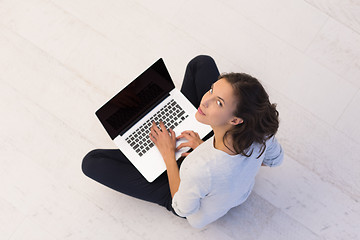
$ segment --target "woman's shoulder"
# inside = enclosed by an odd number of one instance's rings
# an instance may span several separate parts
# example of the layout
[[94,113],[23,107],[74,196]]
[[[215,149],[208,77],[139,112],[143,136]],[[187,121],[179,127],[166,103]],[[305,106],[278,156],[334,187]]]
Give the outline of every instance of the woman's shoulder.
[[276,139],[275,135],[274,135],[269,138],[270,137],[267,137],[264,143],[254,142],[253,143],[249,148],[247,152],[248,155],[250,152],[257,153],[258,151],[262,152],[265,143],[265,152],[269,151],[274,145],[278,145],[277,139]]

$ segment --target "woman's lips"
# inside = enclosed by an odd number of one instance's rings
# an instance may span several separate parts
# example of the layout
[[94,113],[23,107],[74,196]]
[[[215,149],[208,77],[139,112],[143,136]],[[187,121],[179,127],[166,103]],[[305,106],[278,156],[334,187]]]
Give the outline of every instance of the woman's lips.
[[202,111],[200,107],[199,106],[198,111],[201,115],[205,115]]

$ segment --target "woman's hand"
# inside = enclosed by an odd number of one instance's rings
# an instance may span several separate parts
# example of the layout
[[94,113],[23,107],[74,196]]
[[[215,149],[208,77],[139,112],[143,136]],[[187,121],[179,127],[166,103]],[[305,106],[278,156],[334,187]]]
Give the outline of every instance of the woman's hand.
[[150,129],[150,138],[152,142],[153,142],[160,152],[164,160],[165,161],[175,156],[176,146],[176,140],[175,133],[170,127],[169,132],[166,128],[163,122],[161,120],[160,123],[160,130],[155,123],[155,122],[152,123],[152,127]]
[[[177,138],[176,136],[176,140],[178,140],[182,138],[185,138],[189,141],[187,142],[182,143],[176,148],[176,152],[177,151],[184,147],[189,147],[193,149],[194,149],[204,142],[200,139],[199,134],[193,131],[184,131]],[[181,156],[186,156],[191,153],[182,153]]]

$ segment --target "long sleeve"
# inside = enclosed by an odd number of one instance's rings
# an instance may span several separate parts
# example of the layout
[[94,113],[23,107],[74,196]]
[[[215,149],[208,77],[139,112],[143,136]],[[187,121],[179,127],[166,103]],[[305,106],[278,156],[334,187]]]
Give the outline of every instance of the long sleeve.
[[268,144],[266,149],[265,152],[265,156],[263,162],[266,165],[270,167],[272,167],[279,166],[282,162],[284,157],[284,153],[282,148],[275,137],[272,137],[272,138],[268,140]]
[[197,162],[193,162],[187,166],[183,166],[180,173],[180,179],[181,179],[178,191],[175,194],[172,201],[172,206],[177,214],[183,217],[187,217],[195,213],[199,210],[201,203],[201,199],[203,199],[210,190],[210,179],[208,169],[200,164],[195,163]]

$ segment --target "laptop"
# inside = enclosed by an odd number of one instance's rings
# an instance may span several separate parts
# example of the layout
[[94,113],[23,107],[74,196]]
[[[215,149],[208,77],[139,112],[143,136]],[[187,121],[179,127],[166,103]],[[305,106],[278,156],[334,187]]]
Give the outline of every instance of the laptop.
[[[100,108],[96,111],[96,115],[115,144],[144,177],[148,182],[152,182],[166,170],[166,166],[160,153],[149,137],[151,124],[153,120],[159,126],[160,120],[163,121],[167,129],[172,127],[177,137],[182,131],[189,130],[194,130],[199,134],[200,138],[204,138],[212,130],[210,126],[198,122],[195,118],[195,114],[197,110],[192,104],[175,86],[166,67],[162,58],[160,58],[140,75]],[[178,160],[183,152],[187,152],[190,148],[184,148],[174,154],[177,160]],[[176,146],[187,140],[178,140]]]

